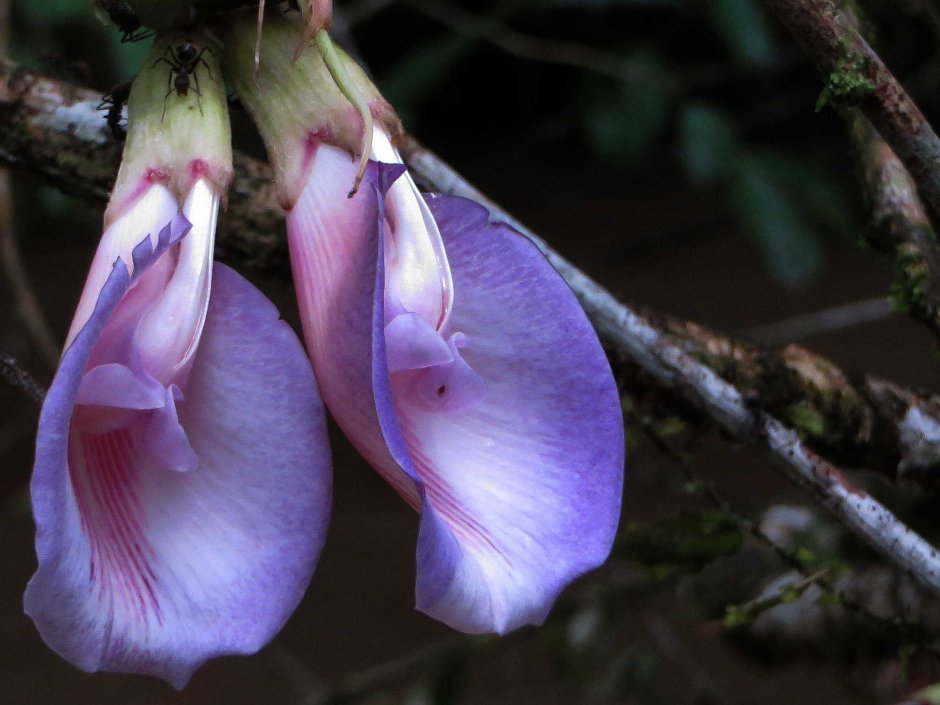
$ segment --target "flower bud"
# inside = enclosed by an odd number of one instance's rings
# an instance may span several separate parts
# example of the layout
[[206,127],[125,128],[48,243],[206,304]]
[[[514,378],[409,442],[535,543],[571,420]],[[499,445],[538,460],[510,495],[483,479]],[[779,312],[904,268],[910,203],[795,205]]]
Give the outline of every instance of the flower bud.
[[124,157],[105,217],[105,229],[66,342],[71,343],[90,317],[100,292],[118,258],[132,263],[132,252],[146,234],[154,235],[181,210],[192,227],[190,235],[173,248],[173,257],[161,260],[155,271],[138,285],[137,298],[160,301],[148,313],[138,312],[137,334],[146,344],[141,346],[142,362],[152,377],[163,384],[176,383],[185,374],[200,337],[208,305],[217,210],[232,176],[230,130],[220,68],[203,36],[177,34],[159,38],[132,88],[128,102],[129,126]]

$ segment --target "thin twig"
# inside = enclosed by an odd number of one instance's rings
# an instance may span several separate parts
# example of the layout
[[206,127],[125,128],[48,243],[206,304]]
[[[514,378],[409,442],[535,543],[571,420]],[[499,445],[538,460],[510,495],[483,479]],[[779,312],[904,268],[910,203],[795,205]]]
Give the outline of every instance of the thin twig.
[[0,361],[0,378],[9,385],[22,391],[34,402],[41,405],[45,397],[45,390],[12,356],[1,356]]
[[886,319],[894,315],[894,310],[889,300],[883,296],[831,307],[753,327],[740,332],[741,336],[765,346],[777,346],[847,329]]
[[507,53],[518,58],[566,66],[611,77],[618,81],[634,76],[642,78],[649,76],[637,76],[635,69],[631,67],[624,57],[589,46],[568,41],[559,41],[533,37],[509,28],[497,18],[472,13],[456,4],[439,0],[406,0],[410,5],[423,14],[443,24],[459,35],[494,45]]
[[[870,214],[869,226],[863,234],[864,241],[877,250],[893,258],[895,268],[895,279],[892,289],[892,299],[894,307],[926,325],[940,342],[940,247],[913,178],[889,145],[859,109],[842,106],[837,109],[846,124],[853,143],[857,169]],[[853,30],[863,33],[864,27],[853,8],[849,4],[844,8],[845,20]]]
[[837,600],[839,605],[855,618],[877,630],[879,634],[889,635],[900,643],[907,641],[914,643],[925,652],[940,660],[940,649],[934,637],[925,632],[921,623],[897,616],[890,618],[879,615],[838,587],[828,576],[828,570],[810,571],[798,550],[789,548],[771,538],[759,523],[737,512],[711,481],[697,476],[686,463],[681,463],[688,484],[712,503],[721,513],[735,524],[742,535],[749,536],[772,552],[780,562],[809,582],[814,583]]
[[829,569],[825,568],[802,578],[794,583],[790,583],[783,586],[775,593],[768,595],[762,595],[734,608],[733,613],[741,619],[751,620],[770,609],[800,597],[812,586],[821,586],[821,582],[826,582]]
[[826,358],[793,343],[777,350],[768,350],[707,329],[695,323],[646,311],[640,311],[647,322],[669,336],[672,344],[734,384],[755,408],[783,419],[797,431],[808,446],[837,462],[878,471],[892,479],[900,477],[933,485],[940,477],[940,444],[925,444],[924,438],[940,436],[940,425],[934,427],[929,419],[940,418],[940,396],[919,395],[876,376],[847,373]]

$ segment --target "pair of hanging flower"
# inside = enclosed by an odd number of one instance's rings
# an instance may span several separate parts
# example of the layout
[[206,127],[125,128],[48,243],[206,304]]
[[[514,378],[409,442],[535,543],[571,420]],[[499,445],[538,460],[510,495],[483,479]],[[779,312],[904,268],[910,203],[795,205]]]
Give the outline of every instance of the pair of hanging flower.
[[[24,596],[26,609],[49,646],[83,670],[149,673],[182,687],[202,662],[215,655],[256,652],[277,632],[302,598],[324,542],[330,508],[331,467],[322,399],[355,447],[421,516],[417,553],[417,608],[461,631],[500,633],[543,620],[556,596],[570,581],[607,558],[618,520],[623,468],[623,432],[619,398],[603,351],[570,290],[531,243],[502,224],[489,224],[484,208],[462,198],[420,195],[393,146],[394,114],[362,72],[347,56],[309,47],[293,57],[306,28],[278,12],[264,21],[261,69],[256,68],[254,17],[236,15],[219,45],[183,65],[174,49],[186,41],[210,46],[200,33],[160,35],[130,94],[128,140],[101,240],[40,419],[32,492],[39,566]],[[217,212],[233,173],[223,74],[233,83],[266,142],[287,219],[290,252],[309,359],[297,337],[259,290],[212,257]],[[337,63],[377,120],[363,181],[354,196],[347,195],[356,177],[354,153],[370,129],[330,76]]]

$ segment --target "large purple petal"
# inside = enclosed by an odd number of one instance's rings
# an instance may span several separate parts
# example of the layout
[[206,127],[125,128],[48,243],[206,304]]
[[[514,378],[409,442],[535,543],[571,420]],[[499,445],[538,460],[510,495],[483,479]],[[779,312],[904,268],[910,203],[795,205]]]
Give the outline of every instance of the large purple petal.
[[543,620],[560,590],[576,577],[604,562],[610,550],[619,517],[624,458],[624,436],[619,396],[606,357],[587,318],[567,285],[531,243],[502,224],[488,224],[487,210],[470,200],[437,196],[428,200],[443,235],[455,282],[455,302],[448,328],[466,335],[459,353],[486,384],[484,401],[466,411],[438,412],[399,393],[394,396],[398,421],[411,458],[426,490],[426,504],[419,538],[417,599],[419,609],[457,628],[473,632],[504,631]]
[[[119,260],[103,288],[92,316],[64,355],[41,414],[32,489],[39,567],[26,590],[25,605],[48,645],[83,670],[149,673],[182,687],[202,661],[216,655],[255,652],[277,632],[301,598],[322,547],[329,513],[330,467],[323,411],[314,379],[300,343],[268,300],[241,277],[216,264],[209,313],[182,400],[171,399],[199,465],[185,474],[158,467],[127,430],[97,435],[70,428],[78,387],[103,328],[132,283],[126,267]],[[160,246],[155,253],[136,249],[134,275],[138,279],[167,248]]]

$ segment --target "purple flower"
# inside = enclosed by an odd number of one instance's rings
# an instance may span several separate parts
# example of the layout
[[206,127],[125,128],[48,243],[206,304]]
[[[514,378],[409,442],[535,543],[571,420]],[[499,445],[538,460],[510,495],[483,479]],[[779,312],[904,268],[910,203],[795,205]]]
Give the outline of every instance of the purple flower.
[[[420,515],[416,595],[419,610],[467,632],[501,632],[542,621],[561,590],[578,576],[604,562],[610,551],[619,517],[624,465],[624,434],[619,396],[607,359],[586,316],[564,281],[530,242],[501,223],[490,223],[485,208],[462,198],[421,196],[391,143],[398,120],[359,67],[338,50],[318,44],[294,60],[294,48],[304,28],[276,15],[265,19],[262,45],[264,58],[258,75],[250,58],[257,28],[247,12],[226,35],[226,70],[266,142],[287,218],[292,266],[306,342],[326,406],[358,450]],[[358,176],[354,155],[371,143],[365,178],[354,196],[347,197]]]
[[502,632],[543,621],[558,593],[574,578],[602,563],[609,554],[619,517],[624,458],[622,417],[617,389],[602,348],[570,289],[531,243],[502,224],[491,224],[484,208],[468,200],[442,196],[422,198],[383,131],[375,131],[373,161],[358,195],[345,198],[355,169],[346,151],[324,144],[311,148],[311,167],[301,195],[288,215],[289,242],[305,337],[325,402],[342,429],[364,456],[422,517],[417,552],[417,608],[454,627],[469,632]]
[[260,291],[225,266],[211,262],[219,199],[231,170],[227,123],[211,121],[225,95],[205,71],[200,98],[205,116],[195,109],[195,94],[185,101],[174,96],[162,118],[166,72],[157,68],[139,78],[131,95],[132,122],[122,169],[106,219],[106,227],[83,292],[61,362],[41,412],[31,492],[37,531],[38,568],[25,593],[25,607],[46,643],[81,669],[153,674],[181,688],[201,663],[214,655],[256,652],[278,631],[301,599],[323,544],[330,505],[331,475],[324,415],[312,370],[299,340]]

